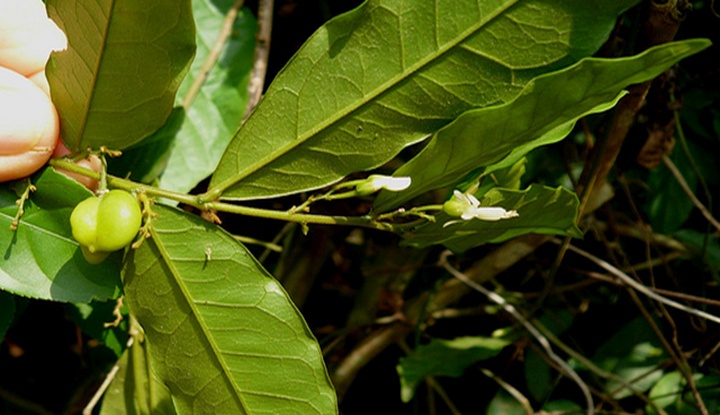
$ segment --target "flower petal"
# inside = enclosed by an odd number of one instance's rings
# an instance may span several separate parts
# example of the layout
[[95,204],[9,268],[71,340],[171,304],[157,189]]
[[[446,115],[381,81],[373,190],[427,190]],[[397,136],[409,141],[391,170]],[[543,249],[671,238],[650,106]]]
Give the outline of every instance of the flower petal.
[[499,207],[480,207],[476,209],[475,218],[486,221],[496,221],[504,219],[507,219],[520,216],[517,211],[513,210],[508,211],[503,208]]

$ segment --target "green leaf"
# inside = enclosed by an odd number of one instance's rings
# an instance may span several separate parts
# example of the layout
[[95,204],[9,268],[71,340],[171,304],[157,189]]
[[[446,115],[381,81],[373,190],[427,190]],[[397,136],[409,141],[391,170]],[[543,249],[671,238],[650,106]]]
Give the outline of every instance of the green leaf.
[[[689,218],[694,208],[694,204],[667,167],[663,164],[651,172],[646,185],[651,189],[652,197],[645,206],[651,226],[655,232],[669,234],[679,229]],[[687,155],[678,145],[670,157],[686,181],[691,191],[696,192],[698,181],[698,175]],[[688,143],[691,155],[696,161],[708,150],[696,147],[693,143]],[[716,163],[715,157],[711,157],[707,162]]]
[[158,376],[169,388],[179,414],[193,414],[193,408],[212,408],[212,413],[229,414],[279,413],[288,414],[337,414],[335,393],[326,372],[318,344],[280,284],[274,280],[239,242],[216,226],[186,213],[159,205],[154,208],[159,216],[153,223],[152,237],[129,255],[124,275],[126,299],[132,313],[144,329],[150,348],[152,366]]
[[527,387],[531,395],[536,401],[541,402],[545,401],[550,395],[557,385],[553,381],[553,376],[549,364],[541,357],[537,351],[530,349],[525,354],[523,368]]
[[413,159],[396,171],[395,176],[411,176],[412,185],[402,192],[381,192],[375,203],[376,211],[387,211],[424,192],[453,184],[473,170],[499,162],[506,157],[495,169],[509,166],[536,147],[561,140],[571,132],[576,121],[583,116],[609,109],[617,102],[623,93],[621,89],[631,84],[650,80],[681,59],[708,47],[711,43],[703,38],[657,46],[633,57],[614,59],[587,58],[568,68],[538,77],[530,82],[516,99],[504,105],[468,111],[434,135],[426,148]]
[[[699,412],[693,395],[691,391],[687,386],[687,381],[679,371],[673,371],[663,375],[652,388],[649,393],[648,397],[652,400],[669,415],[693,415]],[[700,394],[708,412],[712,414],[718,413],[720,406],[720,376],[716,375],[704,375],[700,372],[693,375],[696,389]],[[646,409],[648,415],[656,415],[659,413],[651,406],[647,404]]]
[[720,269],[720,241],[711,234],[706,234],[688,229],[683,229],[674,233],[673,236],[687,247],[689,251],[700,258],[716,273]]
[[[160,183],[163,188],[176,191],[187,192],[213,173],[225,149],[241,124],[248,102],[248,81],[253,62],[256,22],[249,10],[243,7],[239,12],[232,30],[232,35],[226,43],[218,61],[210,71],[199,93],[186,111],[186,117],[175,140]],[[235,1],[231,0],[193,0],[192,4],[197,28],[197,55],[188,74],[178,92],[177,105],[181,105],[190,87],[196,79],[221,29],[227,12]]]
[[486,415],[526,415],[527,413],[525,409],[521,403],[506,391],[504,389],[500,389],[493,398],[485,412]]
[[433,339],[429,344],[420,346],[406,357],[400,359],[397,369],[401,383],[401,395],[403,402],[408,402],[412,399],[416,386],[426,377],[435,375],[457,377],[461,376],[466,368],[478,361],[488,359],[497,355],[510,342],[502,339],[482,337],[462,337],[451,340]]
[[122,355],[116,364],[118,369],[103,397],[100,415],[149,415],[153,414],[166,415],[172,415],[176,414],[169,391],[154,375],[147,357],[147,342],[142,342],[142,335],[138,335],[133,343]]
[[174,107],[163,126],[145,139],[122,152],[122,157],[108,158],[108,173],[120,177],[127,177],[131,180],[144,183],[154,183],[160,176],[165,169],[170,153],[173,142],[185,119],[185,110],[181,107]]
[[67,35],[69,46],[67,50],[52,55],[45,69],[61,122],[61,138],[68,148],[74,150],[105,145],[111,148],[123,149],[151,134],[164,124],[172,108],[175,94],[195,52],[193,19],[189,0],[154,0],[151,8],[145,0],[47,0],[48,14]]
[[[503,188],[515,190],[519,190],[521,185],[521,180],[526,170],[527,159],[522,157],[513,164],[497,169],[492,172],[492,175],[486,174],[485,180],[482,181],[476,193],[477,194],[485,194],[493,188]],[[474,180],[470,185],[475,185],[478,180]],[[463,188],[463,190],[467,190],[470,186]]]
[[314,34],[277,77],[261,102],[230,144],[211,180],[208,198],[239,200],[274,197],[319,188],[337,181],[349,173],[380,166],[407,146],[420,141],[467,110],[506,102],[516,96],[527,82],[537,75],[564,67],[594,52],[604,41],[620,12],[634,4],[636,0],[525,0],[449,0],[430,7],[423,1],[403,2],[384,0],[370,0],[353,11],[332,20]]
[[[481,206],[496,206],[511,210],[515,210],[519,213],[518,217],[492,222],[483,221],[476,219],[465,221],[450,217],[444,213],[437,214],[435,223],[426,223],[403,235],[404,239],[402,244],[421,248],[436,244],[443,244],[458,253],[483,243],[497,243],[523,234],[532,233],[581,237],[582,233],[575,225],[579,203],[575,194],[564,188],[554,189],[537,185],[533,185],[522,191],[496,188],[487,193],[481,200]],[[444,226],[451,220],[459,222]]]
[[148,357],[148,343],[142,340],[142,336],[138,335],[131,346],[125,351],[117,362],[118,370],[103,398],[100,415],[175,415],[176,411],[168,388],[158,380],[151,367]]
[[10,326],[15,316],[15,299],[13,295],[7,292],[0,290],[0,339],[3,338],[7,330]]
[[94,299],[103,300],[119,295],[120,267],[117,254],[97,266],[88,264],[83,257],[78,244],[72,237],[69,220],[70,215],[76,204],[92,195],[87,189],[51,168],[46,168],[34,182],[37,190],[25,204],[25,212],[16,231],[9,230],[18,208],[15,203],[19,196],[7,186],[0,187],[0,279],[0,289],[22,296],[64,302],[88,302]]
[[[633,385],[637,392],[643,392],[651,388],[662,376],[662,370],[658,369],[659,365],[667,356],[657,338],[645,320],[641,317],[637,317],[615,332],[615,334],[599,347],[592,359],[600,368],[617,375],[627,383]],[[603,389],[608,393],[613,393],[612,398],[619,399],[632,395],[632,392],[616,381],[610,379]]]

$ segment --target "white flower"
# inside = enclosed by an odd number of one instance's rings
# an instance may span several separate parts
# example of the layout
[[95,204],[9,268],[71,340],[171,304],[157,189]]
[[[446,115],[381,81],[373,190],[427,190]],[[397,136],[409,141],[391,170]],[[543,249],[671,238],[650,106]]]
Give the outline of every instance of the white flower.
[[[452,198],[445,202],[443,206],[443,211],[447,214],[454,217],[459,217],[463,220],[477,219],[487,221],[495,221],[517,217],[519,216],[518,212],[514,210],[509,211],[499,207],[481,207],[478,199],[473,195],[469,193],[463,193],[458,190],[455,190]],[[449,221],[444,226],[459,222],[460,221]]]
[[401,191],[409,187],[411,183],[411,177],[395,177],[380,175],[370,175],[367,179],[356,186],[356,192],[360,195],[370,195],[382,189],[393,191]]

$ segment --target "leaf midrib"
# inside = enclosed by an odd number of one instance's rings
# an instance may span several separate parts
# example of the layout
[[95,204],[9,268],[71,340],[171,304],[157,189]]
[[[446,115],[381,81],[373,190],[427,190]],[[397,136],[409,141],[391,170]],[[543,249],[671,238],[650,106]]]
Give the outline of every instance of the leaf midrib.
[[104,30],[102,38],[102,46],[99,51],[93,74],[92,86],[86,103],[85,110],[82,115],[82,120],[79,131],[78,129],[77,142],[73,144],[74,150],[78,150],[79,143],[83,142],[83,138],[87,127],[88,119],[90,116],[90,109],[96,97],[95,91],[99,80],[100,67],[101,67],[107,45],[108,34],[113,16],[117,0],[110,0],[109,15],[104,26]]
[[394,85],[398,84],[459,45],[489,22],[493,20],[519,2],[521,0],[508,0],[505,4],[493,13],[489,14],[487,18],[481,21],[462,32],[452,41],[447,43],[436,52],[421,60],[396,76],[381,84],[361,99],[341,110],[336,112],[334,117],[330,117],[317,125],[303,135],[261,158],[241,171],[208,190],[208,193],[224,192],[232,185],[256,172],[263,167],[278,159],[291,150],[306,142],[311,138],[363,107],[388,90]]
[[158,234],[163,232],[151,227],[150,231],[153,236],[149,239],[154,243],[161,255],[163,260],[173,276],[175,282],[182,293],[183,297],[191,310],[193,315],[201,329],[206,340],[210,346],[213,356],[217,361],[222,369],[222,372],[227,382],[229,382],[232,388],[235,392],[234,396],[238,400],[246,414],[251,413],[242,396],[242,391],[238,389],[237,385],[222,355],[218,346],[209,332],[207,327],[204,323],[204,319],[201,318],[201,314],[197,308],[190,294],[180,277],[181,274],[175,266],[163,244]]

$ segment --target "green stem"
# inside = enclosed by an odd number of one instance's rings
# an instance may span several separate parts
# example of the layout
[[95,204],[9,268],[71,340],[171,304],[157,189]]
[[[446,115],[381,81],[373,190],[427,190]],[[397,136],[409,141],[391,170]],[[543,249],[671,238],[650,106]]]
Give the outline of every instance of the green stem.
[[[166,190],[155,187],[108,175],[107,184],[114,188],[118,188],[128,191],[140,191],[153,196],[174,200],[204,211],[214,210],[256,217],[308,224],[341,225],[357,226],[387,231],[391,231],[405,226],[379,222],[369,216],[355,217],[318,215],[265,209],[243,206],[222,202],[207,202],[197,196]],[[52,166],[73,172],[96,179],[101,179],[100,174],[89,169],[76,165],[67,159],[55,158],[48,163]]]

